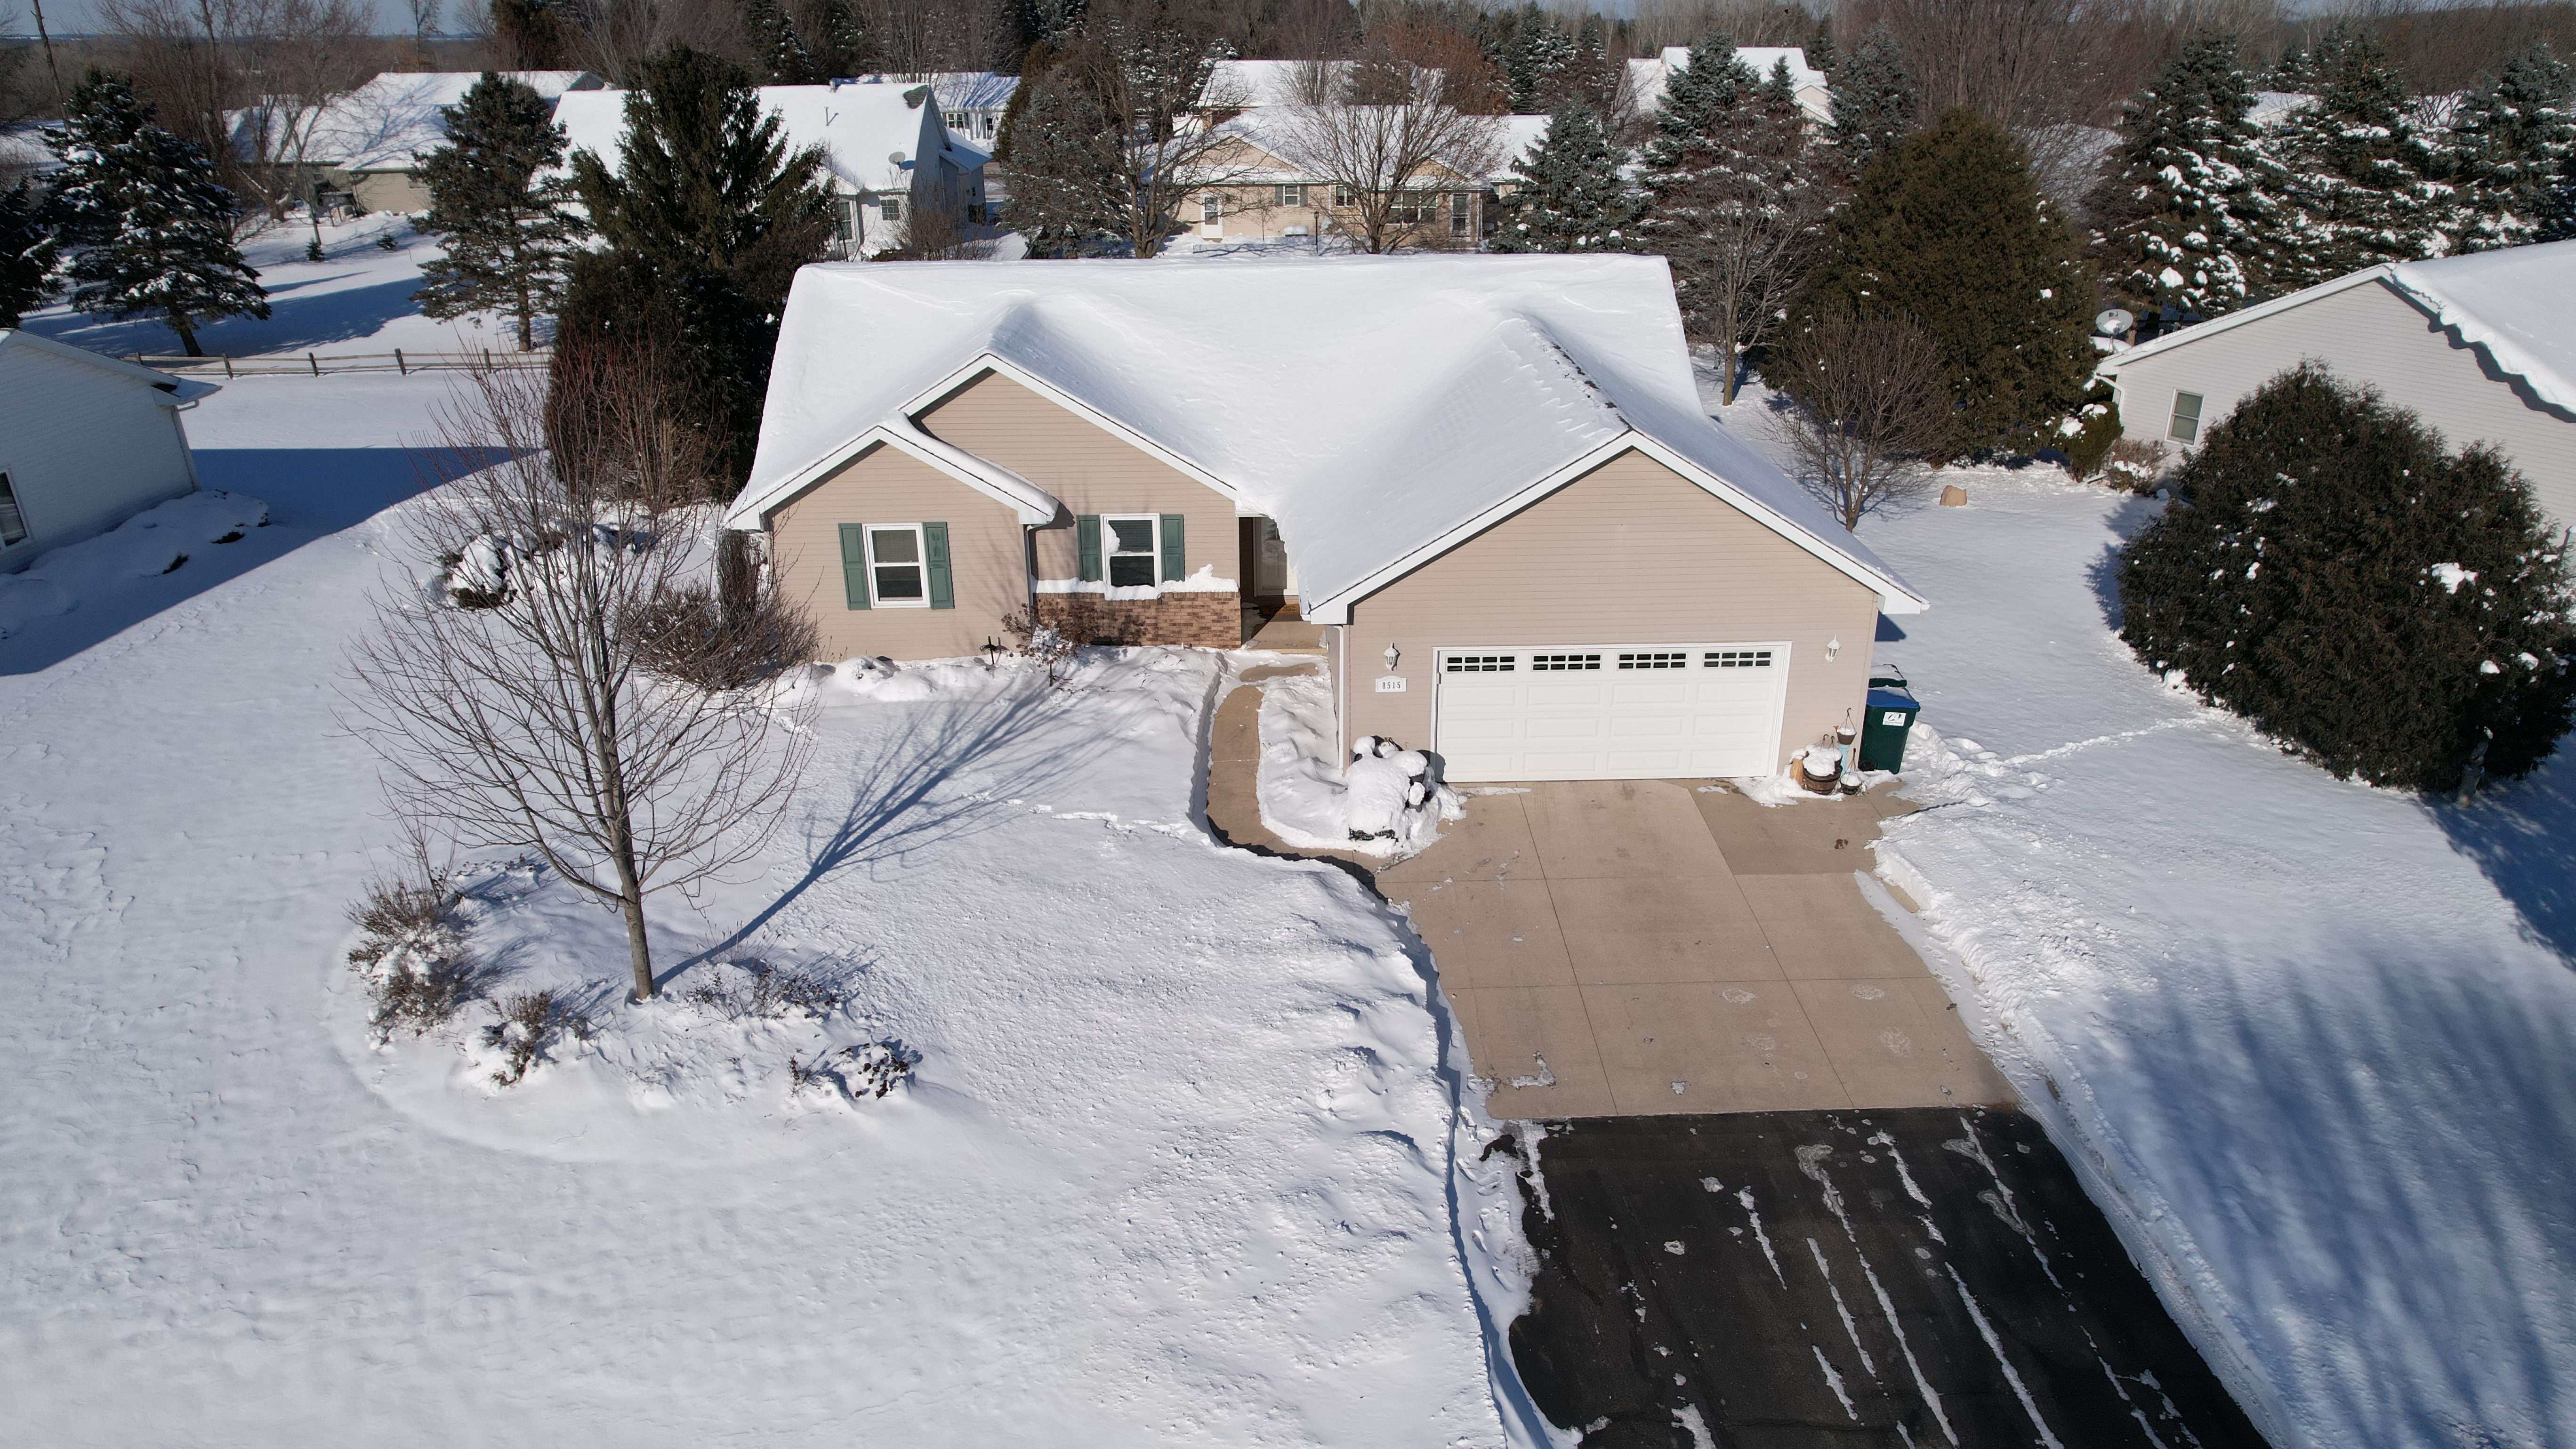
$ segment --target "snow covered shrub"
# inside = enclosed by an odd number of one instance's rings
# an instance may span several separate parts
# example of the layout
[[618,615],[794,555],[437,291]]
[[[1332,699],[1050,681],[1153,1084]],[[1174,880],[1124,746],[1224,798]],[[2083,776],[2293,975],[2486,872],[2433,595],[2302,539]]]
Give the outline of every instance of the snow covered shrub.
[[843,999],[835,983],[813,973],[752,962],[713,965],[708,978],[683,993],[686,1002],[731,1021],[781,1019],[794,1012],[819,1020],[839,1008]]
[[2394,787],[2448,791],[2472,768],[2514,778],[2548,757],[2576,707],[2576,635],[2562,554],[2521,476],[2484,444],[2454,454],[2416,417],[2308,362],[2274,379],[2240,405],[2176,472],[2180,501],[2128,545],[2121,573],[2124,641],[2151,667],[2177,674],[2204,699],[2240,714],[2336,774]]
[[419,1036],[447,1023],[477,991],[481,972],[452,916],[458,897],[442,873],[423,868],[412,874],[388,874],[369,883],[366,896],[349,911],[363,937],[347,958],[366,985],[370,1000],[370,1031],[380,1046],[399,1030]]
[[587,1041],[593,1027],[588,1017],[560,1003],[551,989],[513,994],[493,1004],[498,1020],[484,1029],[483,1044],[499,1051],[501,1058],[491,1077],[495,1084],[506,1087],[518,1084],[546,1054],[548,1048],[565,1035]]
[[1047,595],[1032,606],[1005,614],[1001,627],[1014,640],[1013,653],[1043,663],[1049,685],[1060,687],[1068,682],[1077,661],[1077,651],[1086,644],[1117,647],[1132,646],[1142,641],[1142,619],[1134,613],[1108,608],[1102,599],[1090,594]]
[[2116,402],[2107,395],[2107,385],[2096,382],[2097,397],[2061,424],[2059,449],[2064,453],[2070,476],[2080,482],[2102,471],[2112,449],[2121,439],[2122,426]]
[[791,1097],[813,1089],[854,1099],[865,1098],[882,1099],[911,1074],[921,1057],[898,1041],[884,1041],[847,1047],[803,1060],[791,1055],[788,1061]]
[[2134,440],[2122,438],[2112,442],[2105,451],[2102,470],[2105,483],[2137,493],[2153,492],[2164,475],[2164,466],[2169,450],[2164,442],[2157,440]]
[[1421,752],[1406,750],[1392,740],[1368,735],[1355,743],[1344,776],[1344,813],[1349,839],[1355,842],[1386,840],[1416,845],[1415,836],[1440,817],[1444,804],[1442,784],[1432,775],[1430,757]]
[[712,693],[742,688],[771,679],[798,664],[812,660],[820,648],[816,628],[807,614],[779,598],[773,590],[755,584],[747,595],[728,602],[713,591],[695,585],[669,590],[637,604],[624,626],[636,660],[643,667]]
[[476,610],[497,608],[508,601],[511,546],[507,539],[485,533],[466,542],[463,547],[441,553],[438,560],[446,571],[442,586],[449,602],[456,608]]

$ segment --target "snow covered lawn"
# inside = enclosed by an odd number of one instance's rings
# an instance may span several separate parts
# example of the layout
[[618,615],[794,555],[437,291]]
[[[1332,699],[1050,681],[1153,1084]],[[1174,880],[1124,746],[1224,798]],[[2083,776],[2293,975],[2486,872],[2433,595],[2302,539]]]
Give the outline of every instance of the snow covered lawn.
[[2576,1444],[2576,1040],[2575,761],[2494,792],[2467,811],[2335,780],[2157,681],[2112,634],[2110,553],[2155,507],[2035,469],[1967,471],[1968,508],[1928,508],[1863,524],[1863,537],[1936,603],[1877,656],[1905,667],[1926,707],[1906,774],[1933,809],[1889,824],[1880,859],[1923,906],[1945,978],[2003,1068],[2091,1182],[2148,1272],[2256,1419],[2285,1446],[2538,1446]]
[[[1419,952],[1391,914],[1330,865],[1263,859],[1214,845],[1197,816],[1205,710],[1223,682],[1218,655],[1152,650],[1095,666],[1071,693],[962,668],[910,688],[826,687],[815,763],[787,826],[747,880],[654,909],[664,972],[708,946],[830,974],[849,998],[837,1031],[920,1053],[911,1084],[855,1106],[787,1095],[781,1034],[717,1022],[673,994],[608,1049],[577,1048],[501,1094],[438,1041],[368,1045],[343,912],[388,840],[368,755],[333,726],[333,675],[393,536],[378,510],[409,491],[397,437],[417,435],[439,379],[370,377],[244,380],[189,416],[208,484],[267,500],[273,525],[214,553],[238,562],[148,579],[0,642],[0,938],[9,940],[0,1057],[11,1085],[0,1153],[0,1401],[26,1443],[458,1443],[492,1436],[601,1446],[831,1440],[962,1444],[1494,1444],[1503,1440],[1471,1276],[1514,1251],[1515,1204],[1501,1170],[1452,1161],[1460,1050],[1432,1010]],[[525,871],[484,878],[476,945],[526,980],[621,974],[615,921]]]

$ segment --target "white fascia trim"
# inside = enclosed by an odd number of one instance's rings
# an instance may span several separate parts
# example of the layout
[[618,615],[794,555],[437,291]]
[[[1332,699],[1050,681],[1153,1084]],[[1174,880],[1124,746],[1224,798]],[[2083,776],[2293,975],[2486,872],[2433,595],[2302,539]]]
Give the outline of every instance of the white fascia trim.
[[2390,266],[2388,284],[2402,296],[2430,315],[2436,324],[2455,332],[2463,343],[2485,350],[2498,370],[2521,380],[2540,401],[2564,411],[2576,411],[2576,399],[2557,371],[2538,360],[2476,315],[2445,297],[2434,284],[2415,275],[2405,263]]
[[1056,499],[1021,476],[930,437],[907,423],[878,424],[755,495],[747,494],[727,510],[726,526],[751,531],[767,528],[770,515],[805,492],[835,470],[880,445],[898,450],[1013,509],[1021,524],[1040,527],[1053,521],[1062,508]]
[[221,385],[171,375],[121,359],[55,340],[20,328],[0,330],[0,351],[15,345],[27,346],[44,353],[78,361],[148,385],[161,393],[160,402],[167,407],[192,402],[222,390]]
[[1299,601],[1308,619],[1325,624],[1349,624],[1352,602],[1373,593],[1631,449],[1647,455],[1878,595],[1883,614],[1916,614],[1929,609],[1929,602],[1891,577],[1880,574],[1833,549],[1729,483],[1633,427],[1329,598]]
[[2213,336],[2232,328],[2268,317],[2371,281],[2392,278],[2393,264],[2383,263],[2264,303],[2169,333],[2150,342],[2108,356],[2094,369],[2097,376],[2116,379],[2120,370],[2134,363]]
[[1240,489],[1228,481],[1067,392],[1053,382],[1028,371],[996,353],[986,352],[904,403],[900,410],[907,422],[986,372],[998,373],[1055,402],[1169,466],[1240,504]]

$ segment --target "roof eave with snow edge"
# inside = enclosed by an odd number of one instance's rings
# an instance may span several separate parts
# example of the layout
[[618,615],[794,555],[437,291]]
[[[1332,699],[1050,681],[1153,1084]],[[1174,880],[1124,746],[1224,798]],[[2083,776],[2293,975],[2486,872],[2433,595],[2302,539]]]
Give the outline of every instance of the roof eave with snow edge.
[[1869,568],[1822,541],[1734,485],[1633,426],[1354,583],[1331,594],[1300,602],[1307,619],[1324,624],[1348,624],[1354,604],[1541,500],[1627,451],[1643,453],[1878,595],[1882,614],[1909,615],[1927,611],[1929,602],[1892,576]]
[[2420,277],[2405,263],[2388,266],[2388,282],[2394,289],[2431,315],[2438,325],[2456,332],[2463,343],[2484,349],[2499,370],[2517,378],[2542,402],[2561,411],[2576,412],[2576,387],[2571,387],[2557,369],[2542,361],[2466,306],[2447,298],[2433,281]]
[[149,386],[162,394],[163,405],[174,406],[193,402],[222,390],[221,385],[196,379],[179,377],[20,329],[0,329],[0,351],[15,345],[29,346],[41,352],[83,362]]
[[2389,278],[2393,264],[2383,263],[2215,319],[2188,326],[2122,352],[2111,354],[2095,369],[2100,376],[2115,377],[2130,364],[2215,336],[2239,326],[2278,314],[2365,283]]
[[1039,526],[1052,522],[1062,510],[1055,497],[1014,472],[956,448],[922,432],[906,417],[875,424],[844,444],[828,450],[795,472],[737,500],[726,514],[727,527],[756,531],[768,526],[770,516],[825,479],[832,472],[879,446],[891,447],[1011,508],[1022,525]]

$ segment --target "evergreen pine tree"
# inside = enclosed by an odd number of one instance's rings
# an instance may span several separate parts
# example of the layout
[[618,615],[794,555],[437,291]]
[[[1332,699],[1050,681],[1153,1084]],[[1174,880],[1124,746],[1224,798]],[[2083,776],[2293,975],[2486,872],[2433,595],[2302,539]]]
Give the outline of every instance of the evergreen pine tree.
[[2576,89],[2576,73],[2544,43],[2508,62],[2494,82],[2467,97],[2445,135],[2446,173],[2460,195],[2451,242],[2454,251],[2477,251],[2520,245],[2536,239],[2552,215],[2558,185],[2576,148],[2576,109],[2569,104]]
[[1068,67],[1054,67],[1033,79],[1025,74],[1011,101],[1001,138],[1009,157],[1008,224],[1028,238],[1033,255],[1058,257],[1074,255],[1096,239],[1119,229],[1121,156],[1116,132],[1091,92]]
[[814,55],[815,68],[822,79],[853,77],[881,70],[876,44],[850,0],[824,0],[817,12],[821,42]]
[[2035,186],[2024,150],[1998,127],[1961,108],[1874,160],[1835,219],[1832,246],[1791,315],[1900,316],[1923,328],[1939,344],[1958,416],[1956,449],[2027,451],[2054,444],[2057,424],[2081,405],[2096,355],[2091,344],[2092,277],[2062,216]]
[[1809,134],[1784,62],[1767,81],[1757,75],[1723,37],[1694,46],[1683,69],[1669,79],[1640,174],[1649,199],[1638,229],[1644,244],[1668,257],[1687,334],[1720,347],[1725,354],[1724,397],[1731,404],[1740,380],[1742,356],[1764,343],[1820,250],[1834,193],[1827,168],[1809,164]]
[[1533,1],[1516,14],[1514,29],[1501,61],[1514,114],[1536,114],[1549,110],[1580,54],[1577,39]]
[[555,0],[489,0],[488,12],[493,42],[499,49],[508,69],[541,70],[562,68],[570,46]]
[[743,22],[753,41],[770,85],[810,85],[817,80],[813,60],[780,0],[743,0]]
[[2402,79],[2374,40],[2335,32],[2306,58],[2320,80],[2316,101],[2300,107],[2262,137],[2261,153],[2279,169],[2283,210],[2271,278],[2275,291],[2290,292],[2384,261],[2402,261],[2431,255],[2439,248],[2449,190],[2430,179],[2437,165]]
[[2204,35],[2195,37],[2125,109],[2111,170],[2091,200],[2108,284],[2125,299],[2148,312],[2170,307],[2182,318],[2212,318],[2264,295],[2265,249],[2273,224],[2257,130],[2247,118],[2254,102],[2248,76],[2236,67],[2234,36]]
[[1597,115],[1587,106],[1572,102],[1556,111],[1538,142],[1511,167],[1522,183],[1505,203],[1500,228],[1488,245],[1495,252],[1587,252],[1635,250],[1635,225],[1641,204],[1622,175],[1628,154],[1608,136]]
[[202,150],[154,124],[152,108],[136,96],[128,79],[93,69],[66,101],[64,124],[44,130],[46,144],[63,163],[47,205],[58,240],[74,251],[68,271],[75,309],[125,318],[157,314],[171,326],[188,356],[203,355],[195,333],[203,323],[232,315],[270,316],[265,292],[231,240],[238,203],[215,179],[214,167]]
[[424,287],[413,296],[426,316],[442,320],[491,311],[514,318],[520,349],[532,349],[534,318],[552,314],[560,303],[571,253],[590,226],[571,206],[573,185],[556,171],[567,144],[564,130],[551,119],[551,107],[532,87],[487,71],[456,106],[444,109],[448,144],[423,158],[418,176],[432,197],[424,229],[445,236],[445,256],[423,264]]
[[2543,205],[2533,238],[2536,243],[2576,239],[2576,155],[2572,155],[2563,162],[2544,192]]
[[778,118],[764,112],[748,72],[731,61],[676,45],[642,63],[625,103],[626,134],[617,171],[587,150],[573,154],[574,183],[606,249],[576,255],[558,322],[558,358],[632,338],[646,339],[660,353],[669,415],[702,432],[715,463],[737,482],[747,473],[782,307],[797,267],[822,257],[832,227],[820,149],[789,152]]
[[25,313],[43,304],[55,290],[53,273],[58,254],[53,235],[30,178],[22,178],[0,196],[0,330],[19,326]]
[[2551,754],[2576,701],[2576,630],[2568,619],[2568,575],[2555,534],[2520,475],[2486,444],[2455,454],[2419,419],[2335,378],[2313,360],[2270,381],[2209,430],[2176,475],[2182,499],[2127,546],[2121,567],[2122,637],[2149,667],[2178,673],[2204,700],[2237,712],[2336,774],[2400,788],[2451,790],[2474,759],[2489,775],[2522,776]]
[[1834,37],[1832,17],[1827,15],[1819,19],[1804,47],[1805,60],[1811,69],[1825,75],[1830,83],[1838,64],[1838,54]]
[[1902,65],[1897,41],[1883,23],[1866,34],[1854,51],[1829,73],[1829,87],[1834,119],[1829,133],[1842,175],[1855,178],[1878,156],[1913,130],[1918,101],[1913,83]]

